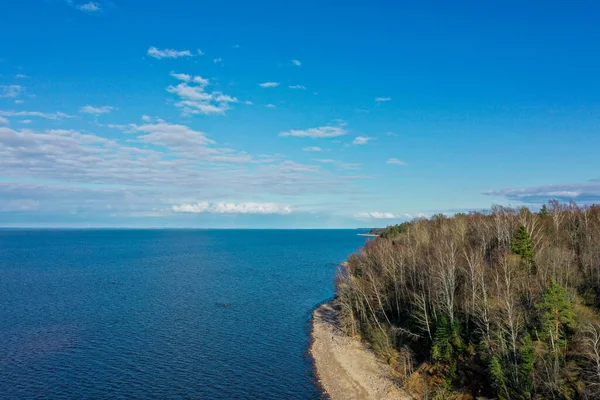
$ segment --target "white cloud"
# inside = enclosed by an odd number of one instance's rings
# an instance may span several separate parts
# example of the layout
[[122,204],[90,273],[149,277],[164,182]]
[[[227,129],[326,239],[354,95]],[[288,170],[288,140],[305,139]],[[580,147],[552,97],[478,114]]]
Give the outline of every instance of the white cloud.
[[201,49],[197,49],[197,53],[200,57],[201,56],[205,54]]
[[18,121],[21,123],[24,124],[30,124],[34,121],[30,120],[27,119],[25,120]]
[[377,102],[384,102],[393,100],[391,98],[391,97],[378,97],[374,100]]
[[0,85],[0,98],[12,98],[16,97],[20,95],[24,89],[25,88],[19,85]]
[[89,105],[82,107],[79,111],[80,113],[84,113],[98,115],[106,113],[108,113],[114,110],[114,107],[108,106],[100,106],[98,107],[94,106]]
[[319,159],[315,160],[317,161],[324,164],[329,164],[333,165],[337,167],[341,170],[353,170],[360,169],[361,164],[353,163],[349,163],[337,160],[329,159]]
[[181,101],[175,104],[183,110],[183,114],[187,115],[204,114],[202,115],[220,114],[224,114],[229,108],[226,104],[216,105],[205,102],[194,101],[186,100]]
[[208,92],[206,86],[209,86],[209,80],[198,76],[193,77],[186,74],[177,74],[171,73],[173,77],[185,81],[175,86],[169,86],[165,89],[170,93],[173,93],[180,97],[181,101],[177,102],[175,105],[183,110],[183,115],[189,115],[202,114],[206,115],[215,114],[223,114],[230,108],[228,104],[240,102],[237,98],[220,92]]
[[303,64],[298,60],[295,60],[295,59],[291,61],[292,64],[299,67],[300,66]]
[[190,75],[182,73],[176,73],[172,71],[170,74],[170,75],[176,79],[187,82],[189,82],[192,78]]
[[213,61],[213,63],[217,64],[218,63],[222,63],[222,58],[214,58]]
[[101,9],[97,4],[93,2],[89,2],[89,3],[78,5],[77,8],[82,11],[89,12],[96,12],[101,10]]
[[249,105],[253,105],[254,103],[253,102],[248,100],[249,101],[244,101],[244,104]]
[[147,54],[152,57],[159,59],[166,58],[172,58],[189,57],[193,56],[189,50],[162,49],[162,50],[153,46],[148,49]]
[[148,122],[152,121],[152,118],[150,116],[146,115],[142,115],[141,119],[146,122]]
[[371,137],[361,136],[359,136],[355,138],[353,142],[354,145],[364,145],[368,143],[369,141],[375,139]]
[[222,94],[218,94],[215,98],[216,103],[217,102],[232,103],[237,103],[238,101],[238,99],[237,98]]
[[181,83],[176,86],[170,86],[166,88],[167,92],[175,94],[182,98],[198,101],[207,101],[212,100],[213,96],[209,93],[205,92],[205,89],[203,85],[197,86],[191,86],[186,83]]
[[573,199],[581,203],[597,203],[600,199],[600,178],[591,181],[591,183],[574,183],[527,187],[523,188],[507,188],[499,190],[483,192],[484,195],[497,196],[503,196],[510,200],[531,203],[544,203],[551,199],[556,199],[562,201],[569,201]]
[[289,88],[291,89],[295,89],[306,90],[306,87],[302,85],[290,85]]
[[15,75],[15,78],[22,79],[26,79],[30,78],[30,76],[23,74],[19,74]]
[[355,218],[360,219],[391,219],[402,218],[401,216],[393,213],[385,212],[363,212],[355,214]]
[[47,119],[56,120],[64,118],[75,118],[68,114],[60,112],[50,113],[46,113],[34,111],[8,111],[0,110],[0,116],[11,117],[38,117]]
[[193,130],[186,126],[182,125],[163,123],[158,124],[132,125],[128,126],[135,131],[146,133],[137,138],[142,141],[158,145],[179,149],[184,149],[189,146],[204,146],[210,144],[214,144],[214,141],[206,137],[205,133]]
[[313,146],[315,147],[305,147],[301,150],[305,151],[314,152],[319,152],[323,151],[323,149],[319,147]]
[[202,85],[207,85],[209,84],[209,80],[201,77],[202,76],[196,76],[191,80],[195,83]]
[[5,125],[9,124],[9,123],[8,119],[4,118],[5,117],[0,117],[0,124],[7,124]]
[[348,133],[343,127],[337,126],[322,126],[324,127],[312,128],[304,130],[292,130],[285,132],[279,133],[279,136],[287,137],[288,136],[299,137],[322,138],[327,138],[336,137],[344,135]]
[[268,104],[264,107],[271,108],[277,108],[276,105],[272,104]]
[[395,165],[403,166],[407,165],[406,163],[396,158],[391,158],[386,161],[386,164]]
[[24,102],[24,100],[18,99],[20,100],[15,100],[14,103],[17,104],[23,104]]
[[228,214],[290,214],[292,211],[291,207],[280,205],[276,203],[258,203],[254,202],[240,203],[236,203],[220,202],[216,203],[202,202],[197,203],[177,205],[172,205],[172,211],[179,213],[205,213]]
[[265,83],[260,83],[259,86],[265,88],[269,88],[276,87],[280,85],[280,83],[276,82],[263,82]]

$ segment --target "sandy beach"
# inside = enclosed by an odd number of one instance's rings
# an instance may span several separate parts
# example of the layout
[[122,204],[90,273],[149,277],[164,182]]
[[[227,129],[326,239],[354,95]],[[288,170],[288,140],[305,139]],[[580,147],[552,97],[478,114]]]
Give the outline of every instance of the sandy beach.
[[332,400],[397,400],[412,399],[394,383],[394,373],[389,366],[377,358],[372,351],[359,341],[345,335],[338,329],[336,321],[336,313],[331,301],[322,305],[313,312],[312,341],[310,352],[313,358],[318,382]]

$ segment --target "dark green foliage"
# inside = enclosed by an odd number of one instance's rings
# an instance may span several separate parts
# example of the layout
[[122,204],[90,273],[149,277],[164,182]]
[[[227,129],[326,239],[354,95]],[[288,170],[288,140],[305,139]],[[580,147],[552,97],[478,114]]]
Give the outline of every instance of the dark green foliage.
[[431,351],[432,359],[436,361],[449,362],[453,359],[454,351],[452,344],[453,333],[450,325],[446,317],[442,316],[437,326],[433,345]]
[[534,389],[533,376],[535,360],[535,350],[533,342],[530,335],[528,333],[524,338],[520,350],[519,375],[520,387],[523,397],[528,399],[532,397],[533,391]]
[[409,226],[410,226],[410,222],[403,222],[403,223],[395,225],[389,226],[386,228],[381,232],[380,231],[380,236],[384,238],[393,238],[407,231]]
[[533,263],[535,254],[534,245],[531,237],[524,226],[520,226],[519,230],[517,232],[513,238],[511,242],[511,253],[521,256],[522,260],[530,264]]
[[541,300],[535,307],[541,311],[541,323],[539,336],[541,340],[546,340],[553,349],[559,349],[566,346],[567,334],[566,330],[575,328],[576,323],[575,314],[572,303],[568,298],[566,289],[552,280],[549,286],[543,295]]
[[497,356],[492,356],[489,366],[489,371],[492,379],[492,383],[497,392],[500,400],[510,399],[509,394],[507,386],[507,380],[505,375],[501,364]]
[[539,216],[541,217],[545,217],[550,216],[550,212],[545,204],[543,204],[538,213]]

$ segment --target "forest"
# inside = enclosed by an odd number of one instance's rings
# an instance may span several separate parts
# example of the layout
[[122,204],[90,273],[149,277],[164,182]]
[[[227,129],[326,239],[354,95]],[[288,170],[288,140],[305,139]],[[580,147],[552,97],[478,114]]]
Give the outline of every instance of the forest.
[[386,228],[377,239],[371,240],[340,269],[336,278],[336,300],[341,328],[348,334],[363,339],[395,369],[406,388],[416,388],[423,398],[438,399],[469,398],[526,399],[600,399],[600,206],[581,206],[551,201],[535,213],[524,207],[517,209],[494,205],[489,211],[458,214],[451,218],[440,214],[428,219],[419,219]]

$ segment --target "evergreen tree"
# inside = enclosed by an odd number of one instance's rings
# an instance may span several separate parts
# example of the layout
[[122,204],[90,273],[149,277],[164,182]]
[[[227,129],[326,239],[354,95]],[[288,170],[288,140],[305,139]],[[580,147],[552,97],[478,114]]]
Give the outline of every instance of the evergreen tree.
[[534,259],[535,253],[533,241],[527,230],[525,226],[521,226],[513,238],[511,242],[511,252],[514,254],[519,255],[524,262],[532,267],[534,264]]
[[541,329],[540,338],[549,341],[550,345],[557,353],[560,347],[565,347],[567,337],[566,328],[575,328],[576,322],[574,308],[568,297],[566,289],[557,283],[553,279],[546,291],[543,295],[540,303],[536,304],[536,308],[542,312],[541,321]]
[[545,217],[550,215],[550,213],[546,205],[544,203],[537,214],[541,217]]
[[519,352],[520,356],[519,374],[520,376],[522,397],[527,399],[531,398],[534,389],[533,380],[533,376],[535,357],[535,349],[533,345],[533,341],[528,333],[523,340],[523,342]]
[[493,356],[490,362],[489,368],[491,377],[492,379],[492,383],[497,392],[498,396],[500,400],[505,400],[510,399],[510,397],[507,386],[507,380],[505,375],[500,361],[498,357]]

